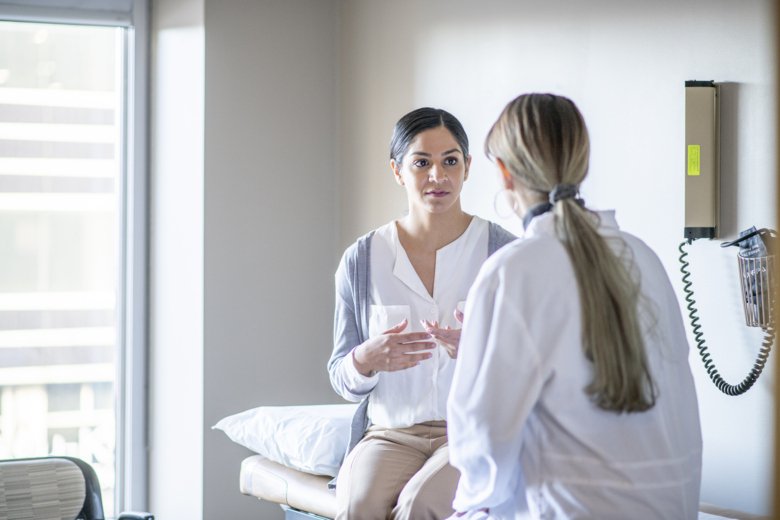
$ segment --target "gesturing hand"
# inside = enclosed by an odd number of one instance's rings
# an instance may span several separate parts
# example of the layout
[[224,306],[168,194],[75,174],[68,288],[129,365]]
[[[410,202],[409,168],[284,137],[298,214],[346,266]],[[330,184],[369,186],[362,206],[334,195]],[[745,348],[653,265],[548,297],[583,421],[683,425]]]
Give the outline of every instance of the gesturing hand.
[[[447,352],[452,359],[457,358],[461,333],[461,329],[453,329],[448,326],[445,328],[440,328],[438,321],[431,322],[423,319],[422,323],[428,333],[435,338],[440,341]],[[464,316],[462,312],[456,309],[454,312],[455,318],[462,323]]]
[[395,371],[407,369],[416,366],[422,361],[430,358],[432,354],[428,351],[436,347],[436,343],[431,340],[431,334],[424,332],[401,333],[409,324],[405,318],[401,323],[385,331],[380,335],[370,338],[354,349],[352,353],[355,365],[359,373],[368,376],[380,371]]

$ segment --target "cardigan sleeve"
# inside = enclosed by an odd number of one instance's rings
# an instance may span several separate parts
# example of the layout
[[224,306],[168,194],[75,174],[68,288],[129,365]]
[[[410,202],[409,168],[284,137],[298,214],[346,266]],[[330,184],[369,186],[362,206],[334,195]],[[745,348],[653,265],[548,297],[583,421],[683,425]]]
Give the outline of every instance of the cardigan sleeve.
[[352,352],[361,342],[355,307],[355,286],[357,263],[357,250],[354,246],[345,251],[335,275],[335,287],[336,297],[335,302],[333,351],[328,362],[328,368],[331,384],[336,392],[344,398],[353,402],[361,401],[375,387],[379,376],[376,374],[370,377],[364,376],[357,371],[353,363]]

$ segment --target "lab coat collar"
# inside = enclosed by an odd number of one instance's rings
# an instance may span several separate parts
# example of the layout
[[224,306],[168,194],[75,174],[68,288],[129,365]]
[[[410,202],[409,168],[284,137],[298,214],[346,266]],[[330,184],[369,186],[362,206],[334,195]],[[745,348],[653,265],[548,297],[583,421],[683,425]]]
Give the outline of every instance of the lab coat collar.
[[[524,237],[529,238],[539,235],[555,235],[555,220],[553,212],[547,212],[537,216],[532,219],[525,230]],[[619,230],[615,215],[615,210],[605,210],[603,211],[590,211],[592,217],[597,220],[597,228],[602,232],[608,234],[616,232]]]
[[522,218],[523,226],[524,230],[529,227],[532,220],[537,217],[552,210],[553,206],[550,202],[545,201],[530,208]]

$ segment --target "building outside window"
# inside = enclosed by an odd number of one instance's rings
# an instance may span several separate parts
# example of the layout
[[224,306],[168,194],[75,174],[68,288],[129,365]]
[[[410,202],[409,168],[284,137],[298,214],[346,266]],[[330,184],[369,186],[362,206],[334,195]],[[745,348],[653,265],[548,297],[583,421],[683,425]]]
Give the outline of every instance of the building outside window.
[[130,164],[132,136],[129,105],[128,28],[102,24],[42,23],[0,20],[0,458],[64,455],[81,458],[92,465],[100,480],[106,514],[129,506],[142,507],[145,496],[131,504],[117,480],[134,473],[124,466],[134,463],[125,445],[135,442],[128,422],[138,415],[138,408],[126,410],[127,395],[143,381],[143,374],[126,374],[127,349],[145,348],[142,342],[128,344],[128,330],[138,330],[138,323],[128,322],[128,303],[135,287],[127,285],[128,272],[139,273],[128,253],[139,250],[130,243],[146,233],[131,232],[133,201],[127,197],[134,187]]

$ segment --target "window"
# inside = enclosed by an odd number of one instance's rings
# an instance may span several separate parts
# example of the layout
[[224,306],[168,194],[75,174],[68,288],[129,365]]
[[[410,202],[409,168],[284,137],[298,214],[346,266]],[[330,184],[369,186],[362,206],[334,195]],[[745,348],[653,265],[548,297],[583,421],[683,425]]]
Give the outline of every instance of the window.
[[108,17],[105,8],[93,17],[82,11],[37,7],[34,12],[0,6],[0,18],[11,12],[0,24],[0,275],[0,459],[55,454],[79,457],[92,464],[101,482],[105,512],[145,507],[144,398],[145,315],[142,311],[145,294],[145,125],[143,88],[144,58],[133,23],[147,5],[139,1],[132,10]]

